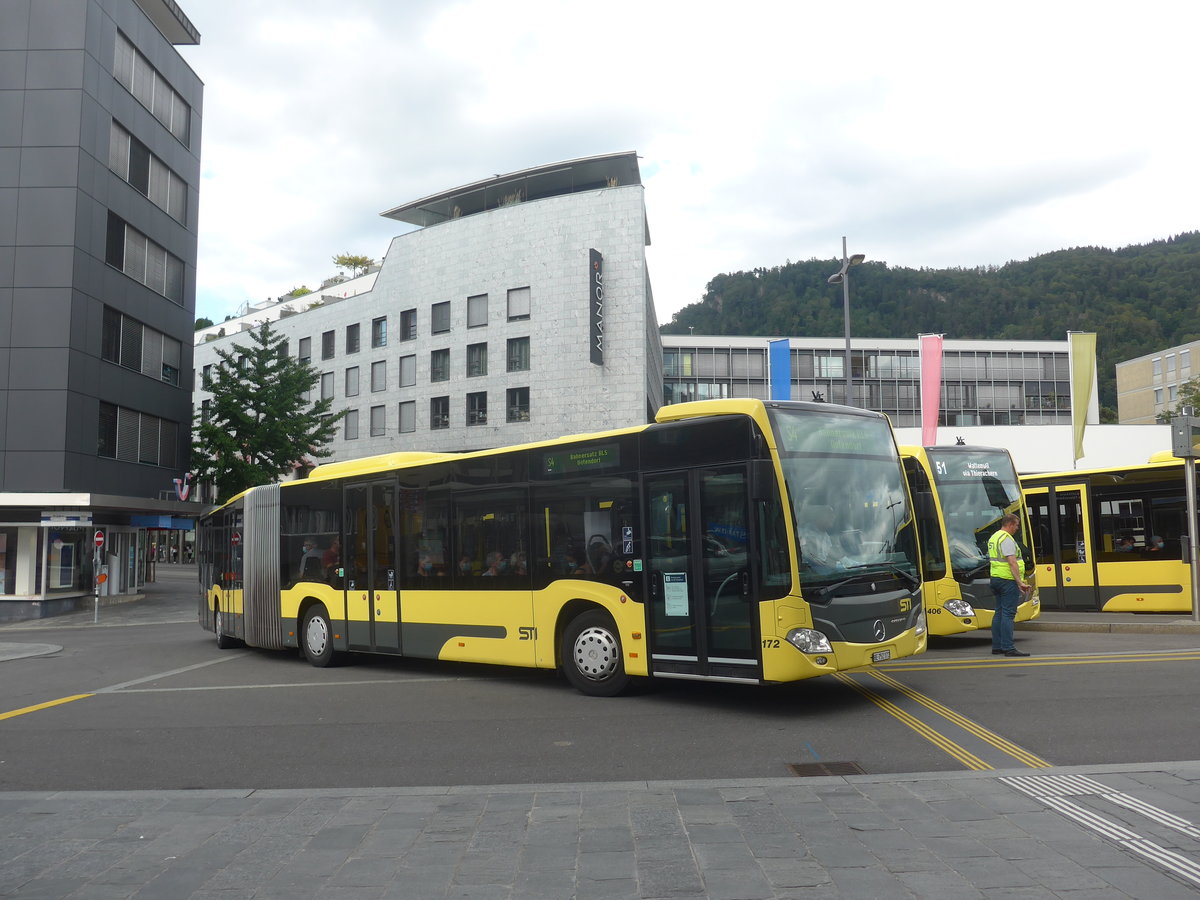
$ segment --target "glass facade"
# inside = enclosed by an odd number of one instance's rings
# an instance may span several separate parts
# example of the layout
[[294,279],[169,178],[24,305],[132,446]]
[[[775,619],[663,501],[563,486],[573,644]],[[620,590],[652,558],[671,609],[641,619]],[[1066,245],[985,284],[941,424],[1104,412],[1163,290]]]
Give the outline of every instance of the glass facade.
[[[939,426],[1042,424],[1070,424],[1071,418],[1069,355],[1066,343],[1045,342],[1047,350],[981,349],[981,342],[953,349],[949,341],[943,350]],[[721,345],[721,338],[703,339],[664,335],[664,404],[725,397],[771,398],[768,338],[756,347]],[[896,427],[920,426],[920,353],[914,339],[910,349],[879,346],[853,347],[851,357],[852,405],[886,413]],[[845,346],[807,346],[799,339],[791,340],[790,399],[846,403]],[[744,344],[745,339],[730,339],[729,344]],[[1000,342],[988,342],[999,349]]]

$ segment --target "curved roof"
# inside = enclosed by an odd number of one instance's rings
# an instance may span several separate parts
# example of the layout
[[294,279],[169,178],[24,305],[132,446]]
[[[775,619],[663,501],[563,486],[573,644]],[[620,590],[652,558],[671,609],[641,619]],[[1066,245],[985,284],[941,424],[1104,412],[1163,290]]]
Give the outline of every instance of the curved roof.
[[478,213],[514,202],[523,202],[549,197],[610,187],[642,184],[636,152],[627,151],[548,164],[486,179],[437,193],[383,212],[382,216],[422,227]]

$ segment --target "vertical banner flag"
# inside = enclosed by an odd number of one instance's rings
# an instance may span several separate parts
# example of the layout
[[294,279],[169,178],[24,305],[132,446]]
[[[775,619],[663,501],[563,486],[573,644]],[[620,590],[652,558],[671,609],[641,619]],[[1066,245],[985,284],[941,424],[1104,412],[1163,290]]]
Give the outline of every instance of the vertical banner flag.
[[920,336],[921,417],[922,427],[922,446],[932,446],[936,444],[939,413],[942,365],[943,334],[927,334]]
[[1096,359],[1096,333],[1068,332],[1070,348],[1071,391],[1072,395],[1072,421],[1074,441],[1074,460],[1078,461],[1084,454],[1083,444],[1085,426],[1095,387]]
[[791,399],[791,373],[790,340],[785,338],[769,341],[769,358],[770,400],[775,401],[785,401]]

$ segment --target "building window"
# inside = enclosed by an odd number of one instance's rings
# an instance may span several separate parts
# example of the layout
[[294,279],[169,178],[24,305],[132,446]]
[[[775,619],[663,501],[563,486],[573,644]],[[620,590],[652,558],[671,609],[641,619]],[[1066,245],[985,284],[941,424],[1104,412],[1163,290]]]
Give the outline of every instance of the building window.
[[96,453],[101,457],[137,463],[170,467],[177,466],[179,427],[177,423],[151,415],[111,404],[100,402]]
[[377,392],[386,390],[386,384],[387,380],[386,373],[386,361],[377,361],[371,364],[371,392]]
[[449,397],[447,396],[430,398],[430,426],[431,430],[445,429],[449,427]]
[[371,344],[372,348],[382,348],[387,346],[387,317],[380,317],[373,319],[372,323]]
[[335,332],[331,330],[322,333],[322,360],[333,359],[335,352]]
[[204,399],[201,404],[201,421],[206,422],[210,420],[212,407],[212,399]]
[[321,373],[320,379],[321,391],[321,400],[332,400],[334,396],[334,373],[330,372]]
[[439,382],[448,381],[450,376],[450,349],[432,350],[430,361],[430,382]]
[[1163,402],[1163,388],[1155,388],[1154,391],[1154,401],[1156,405],[1161,405]]
[[182,261],[129,225],[113,213],[108,212],[106,246],[106,262],[126,275],[177,304],[183,304],[184,282],[184,267]]
[[467,346],[467,377],[487,376],[487,367],[487,343],[472,344]]
[[351,354],[359,352],[360,348],[360,325],[356,323],[346,326],[345,347],[346,354]]
[[1190,350],[1182,350],[1179,354],[1179,370],[1181,375],[1187,375],[1190,371]]
[[345,397],[351,397],[358,396],[360,392],[360,372],[359,367],[352,367],[345,370]]
[[1167,389],[1167,398],[1168,402],[1175,402],[1177,399],[1177,385],[1170,385]]
[[509,321],[530,319],[530,288],[524,287],[509,290],[507,294],[507,315]]
[[358,410],[348,410],[344,418],[344,439],[349,440],[356,440],[359,436],[359,414]]
[[507,372],[528,371],[530,367],[530,337],[511,338],[507,342]]
[[1152,362],[1152,374],[1156,377],[1160,377],[1162,374],[1162,358],[1155,358]]
[[110,169],[180,223],[186,223],[187,186],[185,182],[160,160],[141,142],[114,120],[111,124],[109,162]]
[[373,437],[383,436],[386,432],[386,414],[385,405],[371,407],[370,412],[370,435]]
[[190,108],[183,99],[124,35],[117,32],[114,54],[114,77],[182,143],[186,146],[189,141]]
[[487,423],[487,392],[476,392],[466,394],[467,410],[467,426],[479,425],[483,425]]
[[201,383],[201,387],[207,389],[211,383],[211,376],[212,364],[207,364],[202,367]]
[[507,419],[509,423],[529,421],[530,414],[529,403],[529,387],[509,388],[506,394]]
[[[176,386],[180,385],[181,343],[107,306],[104,309],[102,324],[102,358],[152,378]],[[205,385],[211,377],[211,366],[206,366],[203,375]]]
[[416,359],[415,355],[400,357],[399,364],[399,387],[405,387],[414,386],[416,382]]
[[415,340],[417,336],[417,312],[414,308],[400,312],[400,340],[403,341]]
[[488,321],[488,294],[481,294],[473,296],[467,298],[467,326],[470,328],[486,326]]
[[416,401],[404,401],[399,404],[399,429],[400,433],[408,433],[415,432],[416,428]]
[[433,304],[431,312],[431,333],[435,334],[448,333],[451,329],[451,306],[449,301]]

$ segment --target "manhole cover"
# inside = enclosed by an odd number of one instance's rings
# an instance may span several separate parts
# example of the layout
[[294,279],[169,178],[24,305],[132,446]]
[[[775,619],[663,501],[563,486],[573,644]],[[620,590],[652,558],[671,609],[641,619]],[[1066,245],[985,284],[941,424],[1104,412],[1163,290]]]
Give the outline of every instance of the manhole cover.
[[800,777],[837,776],[866,774],[864,769],[858,763],[851,761],[843,762],[820,762],[800,764],[788,764],[787,768],[795,775]]

